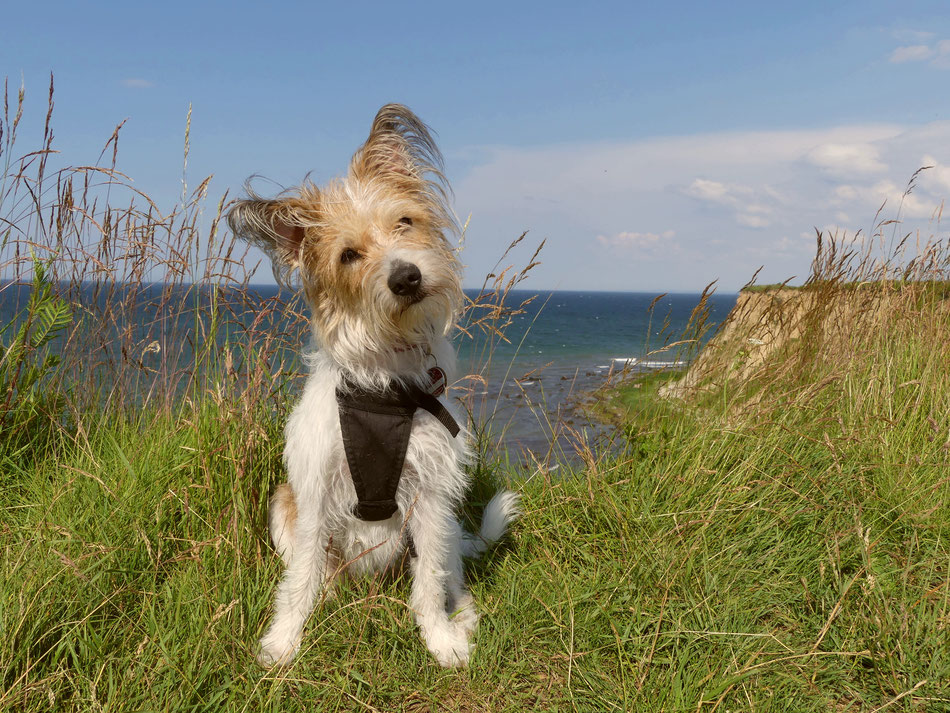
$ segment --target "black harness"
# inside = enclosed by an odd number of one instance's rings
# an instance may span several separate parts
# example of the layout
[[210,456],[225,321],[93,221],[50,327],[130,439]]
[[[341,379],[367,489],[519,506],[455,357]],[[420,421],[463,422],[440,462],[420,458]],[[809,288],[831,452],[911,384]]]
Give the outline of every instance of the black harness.
[[354,514],[363,521],[378,521],[390,518],[398,509],[395,498],[407,451],[413,415],[419,406],[436,417],[454,438],[461,429],[443,404],[433,395],[417,387],[394,386],[384,391],[371,391],[345,381],[336,391],[345,454],[358,499]]

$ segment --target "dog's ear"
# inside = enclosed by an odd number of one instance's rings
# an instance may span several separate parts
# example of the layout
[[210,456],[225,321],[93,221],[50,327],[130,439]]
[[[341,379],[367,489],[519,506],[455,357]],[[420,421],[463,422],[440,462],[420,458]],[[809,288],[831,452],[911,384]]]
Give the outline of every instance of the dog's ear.
[[227,216],[228,224],[234,234],[261,248],[271,257],[276,275],[280,278],[301,265],[302,249],[306,233],[305,227],[310,221],[308,202],[297,196],[280,199],[261,199],[248,190],[251,198],[237,202],[230,209]]
[[350,167],[350,177],[358,181],[383,180],[395,189],[413,198],[427,208],[432,226],[445,230],[458,231],[458,224],[449,206],[451,191],[443,173],[443,158],[427,126],[408,108],[399,104],[388,104],[381,108],[374,119],[368,139],[354,154]]
[[426,174],[430,174],[438,181],[442,180],[442,157],[427,126],[407,107],[397,104],[388,104],[380,109],[375,118],[367,141],[354,155],[351,165],[351,174],[358,179],[383,178],[395,183],[404,189],[419,188],[426,186]]

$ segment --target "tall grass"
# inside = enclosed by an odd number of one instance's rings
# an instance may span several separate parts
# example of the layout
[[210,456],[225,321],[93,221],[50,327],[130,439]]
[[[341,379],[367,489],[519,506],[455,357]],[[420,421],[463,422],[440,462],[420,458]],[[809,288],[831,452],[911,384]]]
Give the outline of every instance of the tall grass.
[[931,238],[916,245],[916,235],[886,245],[879,234],[867,241],[820,235],[811,274],[802,287],[746,291],[716,337],[678,384],[668,382],[620,395],[632,456],[590,499],[595,509],[615,508],[619,542],[639,543],[639,555],[627,574],[638,600],[630,621],[649,620],[642,630],[647,644],[634,646],[627,665],[639,672],[638,685],[666,678],[665,709],[842,710],[950,710],[950,569],[950,305],[945,288],[950,258],[947,242]]
[[[290,356],[306,336],[306,318],[297,304],[257,298],[247,291],[244,247],[217,228],[226,197],[207,210],[208,180],[166,214],[132,187],[115,165],[118,130],[106,145],[104,165],[55,168],[49,120],[42,149],[11,159],[23,97],[7,102],[0,137],[4,170],[0,189],[1,300],[18,300],[17,316],[0,333],[4,348],[0,369],[0,710],[351,710],[950,711],[950,347],[946,241],[891,240],[895,224],[882,225],[870,241],[844,243],[825,235],[805,287],[747,295],[674,393],[683,399],[659,399],[668,377],[617,393],[616,437],[612,451],[586,450],[582,469],[542,468],[520,484],[526,511],[511,540],[468,569],[482,618],[471,669],[445,672],[431,661],[413,628],[405,578],[351,582],[313,613],[301,654],[287,670],[262,671],[252,658],[280,567],[265,535],[264,502],[281,475],[281,428],[297,375]],[[517,306],[503,298],[528,273],[498,269],[468,313],[467,330],[498,341]],[[702,304],[682,346],[698,343],[705,325]],[[487,489],[493,463],[480,463],[475,497]],[[470,411],[482,409],[473,388]]]
[[[59,298],[70,306],[70,319],[56,343],[60,363],[45,376],[49,392],[70,392],[68,416],[81,431],[84,412],[128,417],[132,414],[161,413],[203,401],[209,391],[247,414],[250,427],[255,410],[284,386],[288,376],[284,350],[297,349],[306,331],[306,320],[296,300],[286,304],[279,298],[261,299],[248,289],[247,246],[218,230],[226,195],[205,215],[210,178],[206,178],[177,205],[164,212],[116,168],[119,126],[108,140],[96,165],[50,167],[56,155],[52,142],[53,85],[51,81],[42,148],[12,159],[25,94],[20,90],[12,120],[8,107],[1,133],[0,157],[6,167],[0,193],[0,272],[5,312],[18,312],[19,319],[29,318],[30,285],[38,267]],[[236,367],[246,376],[239,389],[233,388]]]
[[[0,129],[0,303],[0,473],[3,555],[0,583],[0,709],[85,708],[107,706],[183,708],[216,704],[173,675],[156,686],[151,674],[132,679],[135,695],[123,683],[141,660],[150,671],[166,668],[169,645],[185,658],[200,628],[242,622],[241,632],[227,640],[248,662],[278,570],[265,533],[265,502],[275,483],[282,480],[282,428],[299,379],[299,353],[308,340],[308,318],[298,298],[261,298],[250,286],[248,246],[219,228],[229,197],[209,201],[210,176],[166,212],[140,190],[117,167],[120,124],[108,139],[96,165],[63,166],[52,141],[53,86],[51,81],[41,147],[17,154],[17,134],[24,112],[25,92],[6,93]],[[524,269],[501,268],[491,275],[466,310],[463,333],[491,348],[523,305],[509,305],[509,293],[534,267],[534,257]],[[195,620],[179,608],[223,586],[230,598]],[[476,500],[491,487],[490,463],[482,457],[476,467]],[[474,417],[486,413],[482,395],[473,389],[464,401]],[[479,429],[481,452],[502,434]],[[93,666],[119,680],[84,680]],[[190,140],[187,125],[182,143],[186,162]],[[179,616],[187,631],[166,619]],[[269,687],[264,700],[278,701]],[[218,670],[203,662],[199,670]]]

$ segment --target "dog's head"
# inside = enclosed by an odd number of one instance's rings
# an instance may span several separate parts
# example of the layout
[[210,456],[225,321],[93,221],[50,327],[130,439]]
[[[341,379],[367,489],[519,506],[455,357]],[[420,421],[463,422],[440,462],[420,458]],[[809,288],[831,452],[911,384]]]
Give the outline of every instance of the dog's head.
[[406,107],[392,103],[379,110],[365,144],[354,153],[347,175],[319,188],[310,183],[272,199],[262,199],[249,191],[250,197],[232,206],[227,218],[234,233],[262,247],[271,256],[278,280],[284,282],[296,271],[313,312],[315,338],[341,364],[363,363],[389,351],[426,346],[450,330],[462,301],[460,266],[446,235],[457,228],[447,203],[448,186],[442,174],[442,157],[426,126]]

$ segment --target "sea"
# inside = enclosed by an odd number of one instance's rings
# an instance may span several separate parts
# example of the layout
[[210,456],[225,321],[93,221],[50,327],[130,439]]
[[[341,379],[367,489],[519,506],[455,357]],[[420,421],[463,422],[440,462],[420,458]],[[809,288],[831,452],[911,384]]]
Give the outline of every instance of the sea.
[[[574,459],[595,441],[609,435],[611,428],[592,417],[591,402],[603,397],[604,388],[640,374],[662,370],[682,370],[736,303],[737,294],[712,294],[705,299],[704,329],[697,329],[696,310],[703,296],[697,293],[680,293],[510,290],[500,302],[498,296],[467,289],[466,296],[477,306],[468,310],[455,337],[460,378],[452,392],[468,416],[481,445],[490,452],[523,463]],[[195,323],[191,309],[178,319],[166,319],[155,311],[155,303],[166,290],[161,284],[150,285],[134,301],[142,312],[129,314],[128,310],[110,311],[116,334],[125,333],[123,353],[132,345],[146,345],[139,351],[142,362],[170,359],[169,341],[178,346],[174,359],[185,363],[194,358],[187,345],[203,341],[189,336],[189,330],[205,328]],[[0,284],[0,342],[9,344],[28,294],[28,285]],[[101,311],[108,298],[100,287],[84,284],[78,293],[82,311],[87,317]],[[255,317],[254,309],[230,312],[230,322],[217,338],[233,340]],[[282,298],[275,286],[252,286],[244,304]],[[190,290],[187,300],[193,309],[211,309],[213,297],[209,290]],[[292,370],[306,370],[293,344],[282,356]],[[121,301],[124,288],[113,286],[107,294]],[[299,328],[293,335],[303,349],[307,333]],[[119,346],[113,357],[102,360],[107,365],[119,362]],[[279,321],[267,327],[284,330]],[[174,340],[163,333],[174,329]]]
[[682,371],[736,304],[737,294],[710,294],[703,302],[702,316],[696,313],[704,295],[693,293],[567,291],[535,292],[528,290],[509,293],[505,302],[514,308],[530,298],[505,331],[505,340],[494,339],[491,359],[485,359],[485,335],[461,335],[457,338],[460,372],[481,373],[485,377],[480,408],[473,409],[475,427],[488,425],[490,443],[498,444],[498,452],[523,462],[554,462],[572,459],[599,440],[610,439],[615,429],[593,417],[591,403],[604,397],[608,387],[653,371]]

